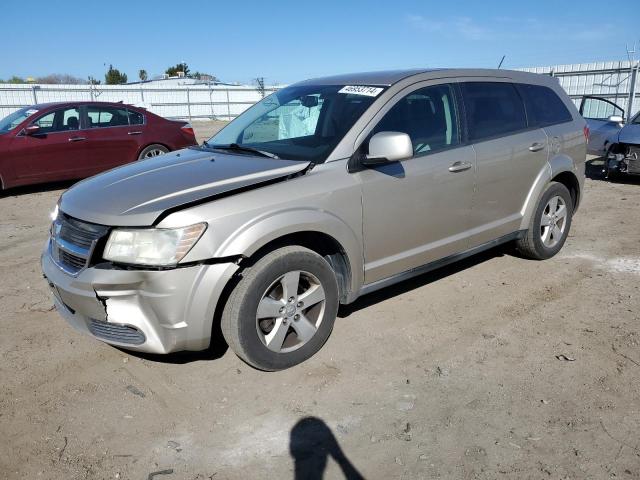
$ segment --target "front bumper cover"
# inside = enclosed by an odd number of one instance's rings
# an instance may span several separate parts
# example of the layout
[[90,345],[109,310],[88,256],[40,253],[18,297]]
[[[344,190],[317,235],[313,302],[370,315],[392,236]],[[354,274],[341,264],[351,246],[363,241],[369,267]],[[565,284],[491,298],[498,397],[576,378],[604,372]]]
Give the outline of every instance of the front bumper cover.
[[[87,268],[74,277],[61,270],[51,259],[48,242],[41,257],[42,270],[52,292],[56,308],[75,329],[111,344],[127,349],[152,353],[167,353],[184,350],[203,350],[209,346],[215,309],[224,288],[239,267],[234,263],[200,264],[192,266],[167,270],[123,270],[119,269]],[[139,332],[136,343],[129,341],[127,335],[117,336],[119,332]]]

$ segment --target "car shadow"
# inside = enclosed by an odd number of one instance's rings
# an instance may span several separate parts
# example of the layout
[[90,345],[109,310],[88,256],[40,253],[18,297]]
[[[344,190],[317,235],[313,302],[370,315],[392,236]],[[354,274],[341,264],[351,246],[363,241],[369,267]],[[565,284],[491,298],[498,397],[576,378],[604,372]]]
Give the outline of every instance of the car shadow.
[[623,173],[613,174],[608,177],[605,175],[604,168],[604,157],[599,157],[587,161],[585,165],[585,173],[586,177],[593,180],[604,181],[616,184],[640,185],[640,175],[636,175]]
[[28,194],[41,193],[59,190],[66,190],[79,181],[80,180],[68,180],[62,181],[15,187],[5,190],[0,190],[0,198],[6,197],[27,195]]
[[455,262],[451,264],[406,280],[363,296],[359,298],[351,304],[339,306],[338,318],[345,318],[355,312],[384,301],[419,288],[492,259],[498,257],[508,255],[520,257],[511,244],[504,244]]
[[223,357],[228,349],[228,345],[224,339],[221,332],[212,336],[211,345],[206,350],[198,351],[183,351],[166,354],[157,354],[128,350],[115,346],[113,347],[128,355],[156,363],[173,364],[180,365],[187,364],[199,361],[210,361],[217,360]]
[[294,480],[322,480],[327,465],[328,459],[332,458],[339,466],[345,478],[349,480],[363,480],[364,478],[346,456],[332,432],[325,422],[315,417],[305,417],[298,421],[291,430],[289,449],[294,461]]

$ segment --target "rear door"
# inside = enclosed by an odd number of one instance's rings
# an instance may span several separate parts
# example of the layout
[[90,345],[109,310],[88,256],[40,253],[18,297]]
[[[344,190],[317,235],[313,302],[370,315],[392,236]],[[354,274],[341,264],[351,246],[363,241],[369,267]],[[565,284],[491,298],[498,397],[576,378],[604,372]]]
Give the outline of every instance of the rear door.
[[28,125],[36,125],[40,127],[39,133],[32,135],[21,134],[15,138],[10,147],[10,154],[16,175],[18,183],[27,183],[34,181],[60,180],[71,178],[81,178],[87,174],[86,162],[87,152],[86,136],[80,128],[80,112],[78,106],[70,106],[46,112],[36,118]]
[[524,103],[513,83],[493,81],[489,82],[464,82],[460,84],[463,94],[467,124],[468,138],[476,153],[476,190],[473,199],[470,221],[470,246],[474,247],[517,231],[522,217],[521,208],[537,174],[544,166],[548,158],[548,143],[547,136],[543,128],[528,127]]
[[85,105],[84,110],[84,120],[86,124],[86,134],[89,146],[89,167],[94,174],[136,160],[140,147],[139,143],[142,136],[142,125],[130,125],[129,112],[126,107],[120,107],[101,105]]
[[610,117],[617,116],[624,118],[625,111],[615,103],[600,97],[588,96],[583,96],[579,111],[582,116],[586,119],[590,131],[588,147],[588,153],[595,155],[605,155],[610,144],[617,142],[617,136],[623,126],[619,123],[610,121]]

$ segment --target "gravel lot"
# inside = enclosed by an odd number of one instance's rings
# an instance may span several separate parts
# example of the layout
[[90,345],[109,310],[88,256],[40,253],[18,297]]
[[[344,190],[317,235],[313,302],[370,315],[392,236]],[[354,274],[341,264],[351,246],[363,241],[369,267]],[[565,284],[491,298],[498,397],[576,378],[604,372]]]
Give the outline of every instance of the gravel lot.
[[[48,230],[48,215],[65,185],[20,189],[1,196],[0,247],[0,379],[0,478],[21,479],[193,479],[310,478],[326,478],[393,478],[498,478],[567,479],[640,478],[640,182],[610,183],[592,174],[566,246],[556,258],[541,263],[514,257],[508,248],[496,249],[458,264],[360,299],[354,306],[342,308],[332,336],[321,352],[307,363],[280,373],[261,373],[245,365],[230,350],[156,357],[130,354],[74,332],[54,310],[40,272],[39,255]],[[218,126],[195,123],[201,139]]]

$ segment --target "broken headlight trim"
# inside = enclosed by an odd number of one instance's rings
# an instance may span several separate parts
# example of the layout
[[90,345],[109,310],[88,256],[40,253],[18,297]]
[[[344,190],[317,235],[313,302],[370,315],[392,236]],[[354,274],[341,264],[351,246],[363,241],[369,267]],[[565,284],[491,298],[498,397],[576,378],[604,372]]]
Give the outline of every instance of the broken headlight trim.
[[117,228],[112,230],[104,250],[103,259],[113,262],[137,265],[162,266],[173,266],[180,262],[197,242],[208,227],[205,222],[189,226],[180,228],[170,228],[133,229]]

